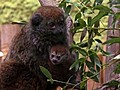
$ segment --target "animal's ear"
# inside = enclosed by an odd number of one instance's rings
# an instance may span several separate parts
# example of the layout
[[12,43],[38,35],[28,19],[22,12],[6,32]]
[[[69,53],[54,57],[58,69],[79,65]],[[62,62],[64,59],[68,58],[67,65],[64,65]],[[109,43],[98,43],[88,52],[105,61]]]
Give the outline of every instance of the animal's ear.
[[31,24],[34,26],[39,26],[43,19],[41,15],[37,13],[38,14],[34,14],[31,19]]

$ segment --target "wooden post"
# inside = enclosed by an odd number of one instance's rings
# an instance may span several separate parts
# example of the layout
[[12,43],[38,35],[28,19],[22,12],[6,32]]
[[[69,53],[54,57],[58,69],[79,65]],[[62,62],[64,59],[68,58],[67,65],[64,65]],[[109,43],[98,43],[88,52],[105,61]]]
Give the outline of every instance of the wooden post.
[[58,6],[58,0],[39,0],[39,1],[42,7],[43,6]]
[[[2,30],[0,26],[0,52],[1,50],[1,30]],[[0,59],[0,63],[2,59],[2,58],[1,56]]]
[[19,24],[3,24],[5,25],[0,25],[0,52],[1,50],[4,54],[3,58],[2,56],[2,61],[8,52],[9,48],[9,47],[11,43],[11,41],[14,36],[21,28]]
[[[120,53],[120,44],[114,44],[110,45],[107,45],[107,46],[106,50],[112,54],[114,55],[110,57],[108,57],[106,59],[106,63],[108,63],[112,58]],[[115,69],[115,65],[116,64],[112,65],[106,68],[105,73],[105,80],[106,82],[114,79],[118,77],[118,75],[114,74],[113,71]],[[113,36],[120,37],[120,31],[118,30],[109,30],[107,33],[107,39],[109,39],[109,37]],[[110,28],[114,28],[112,26],[113,22],[112,24],[113,20],[113,16],[111,15],[109,18],[108,23],[108,27]],[[115,23],[115,28],[120,28],[120,20],[117,20]],[[116,8],[112,8],[115,13],[118,12],[120,12],[120,9]],[[114,6],[113,4],[112,6]]]

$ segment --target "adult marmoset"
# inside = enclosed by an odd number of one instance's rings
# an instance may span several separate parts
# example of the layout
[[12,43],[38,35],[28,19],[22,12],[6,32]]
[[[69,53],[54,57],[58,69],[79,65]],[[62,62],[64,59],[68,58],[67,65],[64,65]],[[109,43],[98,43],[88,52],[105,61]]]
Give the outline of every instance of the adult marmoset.
[[27,64],[30,69],[30,70],[36,72],[34,73],[38,73],[40,64],[41,65],[47,67],[47,61],[49,58],[49,53],[48,48],[49,48],[54,45],[59,44],[67,45],[68,44],[67,37],[67,32],[66,28],[65,17],[62,9],[58,8],[59,7],[47,6],[42,6],[44,7],[40,7],[32,16],[29,23],[16,35],[12,42],[8,56],[5,61],[7,61],[7,59],[11,59],[11,58],[15,60],[20,59],[26,66]]
[[[70,70],[70,66],[72,65],[75,60],[75,55],[72,53],[70,53],[69,47],[64,45],[60,45],[61,44],[53,46],[52,46],[50,50],[49,58],[50,58],[48,62],[49,68],[49,70],[51,74],[53,79],[56,80],[64,82],[68,82],[73,84],[77,83],[76,78],[77,78],[76,74],[77,76],[77,71],[76,73],[75,69]],[[54,82],[52,86],[50,83],[49,87],[52,88],[50,87],[60,86],[62,87],[66,85],[67,84],[59,83],[61,82],[57,83],[59,82]],[[72,85],[67,85],[67,89],[68,88],[72,87]],[[79,89],[78,87],[74,87],[78,89],[76,90],[80,90]]]
[[60,44],[68,46],[67,33],[65,18],[65,16],[63,10],[57,7],[49,6],[42,6],[44,7],[40,7],[32,16],[28,24],[22,28],[14,38],[10,47],[9,53],[3,63],[1,64],[0,69],[0,90],[44,90],[49,90],[45,88],[47,87],[47,79],[41,72],[39,66],[43,66],[47,68],[48,70],[49,66],[48,64],[49,56],[49,48],[55,45]]

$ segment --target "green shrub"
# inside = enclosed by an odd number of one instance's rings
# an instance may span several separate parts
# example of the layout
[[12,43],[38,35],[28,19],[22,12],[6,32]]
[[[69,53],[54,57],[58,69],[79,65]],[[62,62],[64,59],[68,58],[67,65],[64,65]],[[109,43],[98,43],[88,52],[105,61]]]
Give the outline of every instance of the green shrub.
[[36,0],[1,0],[0,3],[1,1],[0,6],[0,24],[8,23],[15,22],[24,22],[28,21],[28,20],[33,12],[37,9],[40,5],[38,1],[39,0],[34,1]]

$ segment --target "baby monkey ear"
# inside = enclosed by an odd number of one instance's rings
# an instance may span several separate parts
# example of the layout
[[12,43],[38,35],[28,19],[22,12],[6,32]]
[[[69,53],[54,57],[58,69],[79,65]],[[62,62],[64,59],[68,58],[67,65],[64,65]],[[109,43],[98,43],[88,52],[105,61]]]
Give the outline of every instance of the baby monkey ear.
[[31,24],[34,26],[39,26],[43,19],[41,15],[37,13],[38,14],[34,14],[31,19]]

